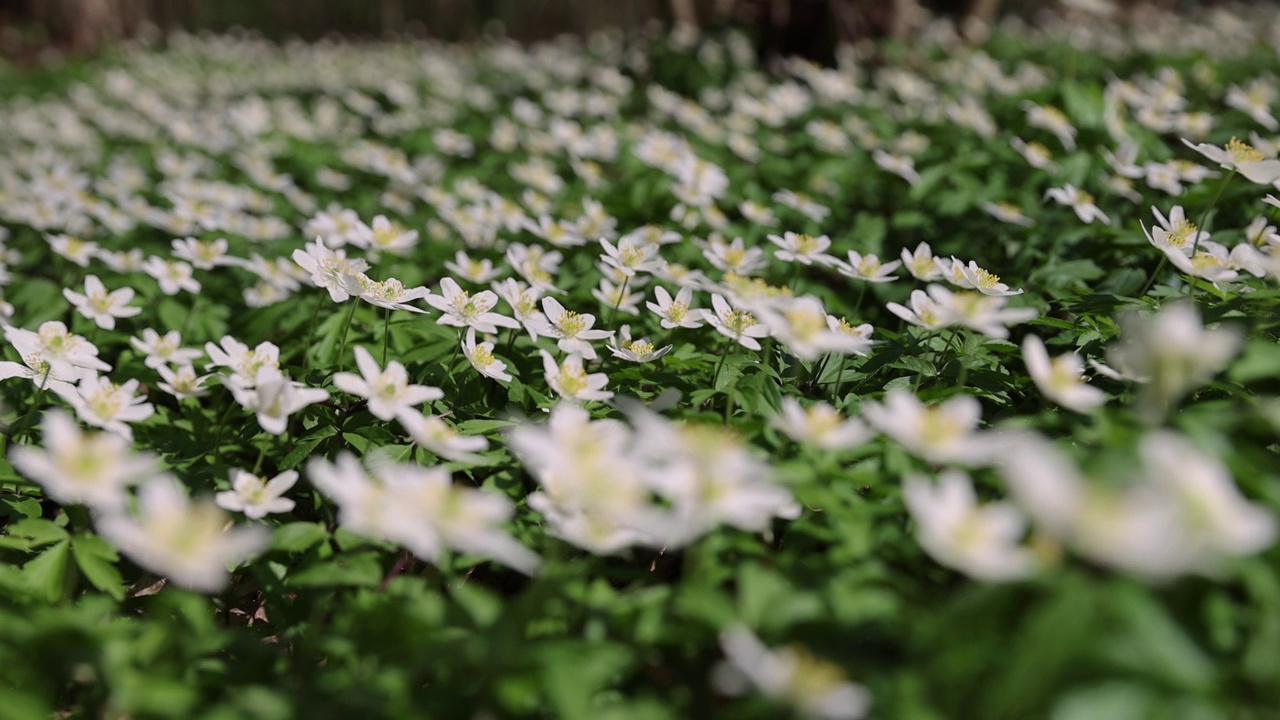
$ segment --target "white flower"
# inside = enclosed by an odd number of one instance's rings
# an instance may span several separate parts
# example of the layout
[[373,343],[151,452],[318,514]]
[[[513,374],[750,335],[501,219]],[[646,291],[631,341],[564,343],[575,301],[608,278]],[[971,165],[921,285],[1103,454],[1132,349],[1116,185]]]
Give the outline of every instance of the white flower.
[[[64,363],[54,363],[47,360],[38,351],[21,353],[22,363],[7,361],[0,361],[0,380],[16,377],[25,377],[39,388],[47,389],[54,392],[61,397],[68,399],[76,394],[75,383],[87,375],[85,370],[72,367]],[[88,371],[88,377],[93,377],[95,373]]]
[[368,350],[360,346],[355,346],[356,363],[361,375],[344,372],[333,375],[333,384],[342,391],[367,399],[369,412],[379,419],[390,420],[402,409],[441,399],[444,394],[439,388],[409,384],[406,368],[397,361],[390,361],[384,371],[380,368]]
[[1072,352],[1050,359],[1042,340],[1034,335],[1029,335],[1024,339],[1022,350],[1027,369],[1033,381],[1043,394],[1053,401],[1069,409],[1082,413],[1091,413],[1106,402],[1106,396],[1104,392],[1087,384],[1083,374],[1083,361],[1077,353]]
[[928,293],[941,309],[949,324],[957,324],[970,328],[993,338],[1002,339],[1007,338],[1009,333],[1006,325],[1022,322],[1036,316],[1036,310],[1029,308],[1004,308],[1005,299],[969,291],[953,292],[939,285],[930,285],[927,289]]
[[464,290],[451,278],[445,277],[440,282],[440,294],[427,296],[425,301],[443,313],[436,321],[441,324],[458,327],[472,327],[482,332],[497,333],[497,327],[520,328],[520,323],[514,319],[491,311],[498,301],[497,295],[489,290],[481,291],[473,295]]
[[156,369],[164,381],[157,383],[158,387],[180,400],[190,397],[199,397],[207,393],[204,383],[211,375],[205,375],[197,376],[194,368],[190,365],[181,365],[175,370],[166,365],[161,365]]
[[325,389],[302,387],[274,370],[264,369],[258,373],[252,388],[241,387],[235,384],[230,385],[235,400],[246,409],[253,411],[261,428],[270,434],[279,435],[286,431],[290,415],[311,404],[328,400],[329,394]]
[[201,241],[190,237],[182,239],[175,239],[171,242],[174,257],[188,262],[196,268],[201,269],[211,269],[216,266],[233,264],[233,259],[227,256],[228,248],[228,241],[223,238],[212,241]]
[[100,371],[111,371],[111,366],[98,358],[98,348],[82,336],[71,333],[63,322],[57,321],[46,321],[35,332],[8,325],[4,329],[4,336],[27,362],[29,358],[52,365],[52,377],[73,381],[79,377],[93,377]]
[[492,379],[510,382],[513,377],[505,371],[507,364],[493,355],[494,344],[490,342],[476,343],[475,338],[476,331],[474,327],[469,327],[462,343],[463,352],[470,364],[481,374]]
[[606,253],[600,257],[602,262],[616,269],[625,277],[633,277],[639,272],[651,273],[661,268],[665,261],[658,255],[659,246],[633,238],[623,237],[616,246],[603,237],[599,241]]
[[838,260],[825,252],[831,246],[831,241],[826,235],[814,236],[787,231],[781,237],[776,235],[767,235],[768,239],[780,248],[774,251],[774,256],[782,260],[798,262],[806,266],[815,263],[821,265],[834,265]]
[[425,313],[426,311],[407,303],[428,297],[431,291],[425,287],[406,288],[399,280],[392,278],[382,281],[375,281],[363,274],[343,274],[342,281],[346,291],[349,295],[357,297],[375,306],[393,310],[404,310],[416,313]]
[[295,506],[295,501],[281,496],[297,482],[298,473],[292,470],[286,471],[269,480],[239,469],[231,469],[232,490],[219,492],[215,496],[215,503],[223,509],[235,512],[241,512],[250,519],[261,519],[268,514],[290,512]]
[[831,352],[863,354],[870,344],[861,331],[851,332],[846,323],[833,322],[818,298],[807,295],[800,297],[781,299],[776,303],[761,308],[760,317],[772,336],[778,338],[790,352],[803,359],[813,359],[824,353]]
[[492,288],[510,307],[515,317],[524,327],[532,340],[536,341],[538,336],[538,329],[547,322],[545,317],[538,307],[538,300],[541,295],[541,290],[537,288],[532,288],[514,279],[509,278],[499,283],[493,283]]
[[599,287],[591,289],[591,293],[602,305],[618,312],[634,315],[639,315],[639,302],[645,298],[644,292],[628,293],[623,294],[628,285],[625,281],[622,285],[616,285],[605,278],[601,278]]
[[614,396],[613,392],[602,390],[609,380],[604,373],[587,374],[583,367],[583,358],[576,354],[568,354],[562,364],[557,364],[548,351],[540,350],[547,383],[557,394],[566,399],[579,401],[606,400]]
[[873,160],[877,166],[900,177],[905,180],[911,185],[917,185],[921,179],[914,167],[914,161],[910,156],[893,154],[880,150],[874,150],[873,155]]
[[846,418],[835,408],[825,402],[818,402],[806,407],[793,397],[787,396],[781,400],[781,413],[770,418],[769,423],[796,442],[807,444],[826,450],[839,450],[855,448],[862,445],[871,439],[872,434],[864,423],[856,419]]
[[622,359],[639,363],[649,362],[661,358],[672,350],[674,346],[670,345],[657,348],[645,338],[631,340],[630,325],[623,325],[619,331],[616,344],[612,342],[606,344],[613,356]]
[[77,308],[81,315],[94,321],[98,327],[109,330],[114,329],[116,318],[132,317],[142,312],[142,308],[128,306],[135,293],[131,288],[121,288],[108,293],[102,282],[94,274],[85,277],[84,295],[64,288],[62,292],[65,298]]
[[147,328],[142,331],[142,338],[130,337],[130,344],[138,351],[145,354],[144,364],[149,368],[158,369],[168,364],[183,365],[188,364],[202,355],[201,351],[196,349],[185,349],[181,347],[181,336],[178,331],[170,331],[163,336],[159,335],[153,328]]
[[409,253],[417,244],[419,235],[417,231],[405,229],[398,224],[391,221],[383,215],[376,215],[373,220],[367,232],[357,235],[356,242],[372,250],[379,250],[403,257]]
[[45,235],[46,240],[54,252],[81,267],[87,267],[91,258],[98,254],[100,249],[99,244],[73,236],[58,234],[58,235]]
[[201,289],[201,284],[194,279],[192,266],[182,261],[166,260],[157,256],[150,256],[142,267],[143,271],[157,281],[162,292],[167,295],[175,295],[183,290],[196,295]]
[[701,310],[703,319],[721,334],[731,338],[748,349],[759,351],[761,346],[757,339],[768,336],[771,332],[768,326],[757,322],[754,314],[745,310],[732,308],[720,294],[712,294],[712,310]]
[[1269,185],[1280,179],[1280,160],[1268,159],[1259,151],[1233,137],[1225,146],[1220,147],[1206,143],[1195,144],[1183,137],[1183,143],[1226,169],[1235,171],[1252,182]]
[[1153,246],[1167,253],[1172,250],[1177,251],[1186,256],[1190,256],[1197,241],[1209,240],[1211,234],[1198,228],[1186,219],[1182,206],[1175,206],[1171,209],[1167,218],[1155,206],[1151,208],[1159,224],[1148,232],[1144,224],[1142,227],[1144,234]]
[[457,462],[474,464],[483,462],[484,458],[478,454],[489,447],[489,441],[482,436],[462,435],[439,416],[428,416],[414,409],[406,408],[397,413],[396,419],[417,444],[445,459]]
[[1033,220],[1025,215],[1019,206],[1004,202],[995,203],[986,201],[982,206],[983,210],[1001,222],[1029,227],[1035,224]]
[[706,240],[703,256],[715,267],[723,272],[746,276],[752,275],[766,267],[767,263],[762,249],[757,247],[746,248],[741,237],[734,238],[731,242],[725,242],[724,238],[714,234]]
[[855,251],[848,251],[848,264],[841,263],[836,266],[840,273],[851,278],[876,283],[885,283],[892,282],[898,278],[891,273],[902,265],[902,260],[897,260],[882,264],[875,254],[862,255]]
[[1108,358],[1111,365],[1122,369],[1130,376],[1147,379],[1139,398],[1143,413],[1149,421],[1161,419],[1185,392],[1210,379],[1236,354],[1241,342],[1240,333],[1232,328],[1207,329],[1202,325],[1199,312],[1194,306],[1186,303],[1176,303],[1168,306],[1156,315],[1122,314],[1120,321],[1122,330],[1120,342],[1109,349]]
[[728,661],[714,668],[713,681],[722,693],[740,696],[753,687],[769,698],[789,703],[807,717],[823,720],[855,720],[866,715],[871,705],[871,696],[864,688],[847,680],[842,670],[832,662],[816,657],[803,647],[790,646],[770,651],[746,626],[734,625],[721,633],[720,643]]
[[944,274],[937,266],[930,245],[926,242],[920,242],[913,253],[904,248],[901,252],[901,259],[908,272],[917,279],[926,282],[942,278]]
[[[1162,248],[1169,261],[1180,271],[1190,276],[1205,279],[1212,283],[1231,281],[1239,277],[1237,267],[1241,258],[1239,252],[1234,262],[1231,257],[1231,253],[1224,245],[1211,241],[1201,241],[1194,255],[1190,257],[1181,249],[1172,247]],[[1246,264],[1252,265],[1248,258],[1243,258]]]
[[1075,149],[1075,138],[1076,130],[1062,111],[1052,106],[1041,106],[1025,100],[1022,106],[1027,114],[1027,121],[1030,126],[1043,128],[1054,134],[1059,140],[1065,149],[1070,151]]
[[1060,188],[1052,188],[1046,191],[1045,196],[1053,199],[1061,204],[1070,206],[1082,222],[1091,223],[1095,220],[1099,220],[1104,224],[1110,224],[1110,218],[1094,204],[1093,196],[1069,183]]
[[939,563],[979,580],[1000,582],[1021,579],[1034,573],[1037,564],[1031,551],[1021,544],[1026,524],[1022,515],[1011,505],[999,502],[979,505],[970,479],[964,472],[949,470],[940,475],[936,484],[924,476],[912,475],[903,480],[903,499],[916,525],[916,538],[927,553]]
[[702,311],[691,307],[693,290],[687,286],[681,288],[674,299],[664,287],[657,286],[654,290],[657,303],[647,302],[646,307],[661,318],[660,323],[661,327],[671,329],[679,327],[692,328],[701,327]]
[[228,380],[234,385],[245,388],[252,388],[262,370],[279,370],[279,347],[268,341],[264,341],[251,350],[244,344],[230,336],[223,336],[217,345],[210,342],[205,344],[205,351],[210,361],[204,368],[228,367],[234,373]]
[[1254,120],[1269,130],[1273,132],[1280,128],[1280,123],[1271,112],[1271,107],[1276,101],[1276,91],[1274,85],[1263,78],[1256,78],[1245,89],[1233,84],[1229,87],[1224,99],[1224,104],[1247,114]]
[[266,547],[269,540],[269,531],[262,527],[243,527],[226,530],[228,517],[210,501],[192,502],[178,482],[167,475],[146,482],[139,490],[137,515],[109,514],[98,519],[96,525],[100,534],[142,567],[164,576],[176,584],[203,592],[216,592],[225,586],[228,579],[227,566],[238,564]]
[[1178,508],[1182,521],[1184,541],[1188,544],[1189,562],[1198,571],[1213,572],[1224,557],[1239,557],[1259,553],[1271,546],[1277,536],[1277,518],[1273,512],[1262,505],[1251,503],[1241,496],[1226,467],[1215,458],[1197,451],[1186,438],[1170,431],[1159,430],[1150,433],[1141,440],[1140,451],[1147,476],[1153,484],[1170,493]]
[[556,338],[558,347],[564,352],[579,355],[584,359],[594,359],[598,356],[589,341],[607,338],[613,336],[613,331],[592,330],[596,316],[567,310],[555,298],[545,297],[541,302],[546,320],[537,326],[537,334]]
[[962,273],[969,286],[985,295],[1004,297],[1016,295],[1023,293],[1022,289],[1010,290],[1007,284],[1000,282],[1000,277],[978,266],[975,261],[971,261],[962,269]]
[[1037,169],[1052,169],[1054,165],[1050,151],[1044,146],[1037,142],[1026,142],[1019,138],[1015,137],[1010,140],[1010,145],[1022,155],[1028,164]]
[[319,236],[314,242],[306,245],[305,249],[295,249],[292,254],[293,261],[309,274],[313,284],[328,291],[332,300],[337,303],[347,300],[350,296],[348,281],[344,280],[345,276],[361,274],[368,269],[368,263],[362,259],[348,259],[344,250],[328,248]]
[[976,464],[985,462],[991,454],[991,443],[977,429],[981,416],[981,406],[976,398],[966,395],[957,395],[939,404],[924,405],[909,389],[893,388],[888,391],[880,403],[871,402],[863,405],[860,413],[874,428],[888,436],[912,453],[932,463],[939,464],[949,463]]
[[137,422],[151,416],[154,412],[154,407],[146,402],[144,397],[135,396],[140,381],[132,379],[118,386],[104,377],[82,378],[75,394],[67,397],[81,420],[89,424],[117,434],[126,439],[132,439],[132,433],[127,423]]
[[63,504],[82,504],[97,511],[122,508],[128,499],[126,487],[153,474],[156,464],[154,456],[132,454],[129,440],[113,433],[83,432],[66,413],[60,410],[50,410],[44,414],[42,424],[42,448],[31,446],[13,446],[8,457],[16,469],[39,483],[49,497]]
[[473,283],[481,284],[488,283],[495,280],[502,274],[501,270],[495,268],[493,262],[488,259],[471,259],[465,251],[458,250],[454,261],[444,261],[444,267],[451,273]]
[[923,290],[915,289],[910,296],[910,308],[897,303],[891,302],[886,305],[887,309],[894,314],[909,323],[931,330],[943,328],[954,324],[954,318],[947,312],[945,307]]

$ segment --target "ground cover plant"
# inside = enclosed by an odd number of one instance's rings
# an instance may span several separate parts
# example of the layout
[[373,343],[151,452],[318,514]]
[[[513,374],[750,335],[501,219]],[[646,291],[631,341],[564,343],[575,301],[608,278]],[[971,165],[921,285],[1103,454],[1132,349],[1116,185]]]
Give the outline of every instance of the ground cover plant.
[[37,94],[16,87],[0,104],[0,228],[6,348],[0,371],[6,446],[0,477],[0,717],[122,717],[1010,718],[1269,717],[1280,704],[1280,556],[1276,550],[1280,416],[1278,19],[1269,9],[1003,25],[976,45],[939,20],[909,45],[844,51],[836,68],[791,59],[764,68],[746,34],[602,35],[523,47],[501,41],[274,44],[244,36],[171,36],[155,47],[130,46]]

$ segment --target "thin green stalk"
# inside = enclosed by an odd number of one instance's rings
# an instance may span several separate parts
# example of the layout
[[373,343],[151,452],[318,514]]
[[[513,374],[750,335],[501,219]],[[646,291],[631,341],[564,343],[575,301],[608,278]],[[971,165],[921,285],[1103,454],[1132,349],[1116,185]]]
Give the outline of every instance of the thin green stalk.
[[236,405],[235,401],[230,401],[218,422],[215,433],[215,439],[210,452],[216,455],[220,449],[224,430],[229,414]]
[[629,287],[630,277],[626,277],[619,292],[618,298],[615,304],[610,310],[609,314],[606,319],[604,325],[606,326],[610,326],[613,318],[625,298]]
[[871,283],[868,281],[864,281],[860,284],[861,286],[851,313],[856,317],[856,313],[858,312],[867,292],[867,288]]
[[848,353],[841,353],[841,357],[834,383],[833,401],[838,402],[841,396],[841,391],[843,384],[843,374],[846,368]]
[[1144,297],[1153,285],[1156,279],[1167,263],[1168,258],[1162,251],[1161,260],[1149,277],[1139,294],[1138,297]]
[[309,367],[309,351],[314,344],[314,332],[319,310],[323,301],[324,293],[317,293],[317,297],[309,323],[306,337],[307,341],[303,348],[303,359],[302,368],[304,373]]
[[382,357],[381,361],[383,366],[385,367],[387,362],[388,342],[389,336],[390,308],[384,308],[384,319]]
[[[1207,221],[1210,214],[1215,209],[1217,204],[1226,188],[1237,172],[1233,169],[1228,174],[1220,185],[1217,192],[1210,204],[1200,216],[1200,220],[1196,227],[1191,254],[1193,259],[1197,253],[1204,225]],[[1197,288],[1194,276],[1189,284],[1188,299],[1193,299]]]
[[185,337],[192,319],[198,308],[203,295],[197,293],[184,319],[180,333]]
[[352,324],[355,311],[359,302],[356,298],[352,298],[348,301],[352,304],[348,313],[340,345],[338,359],[338,370],[340,373],[343,369],[345,358],[345,349],[348,335]]

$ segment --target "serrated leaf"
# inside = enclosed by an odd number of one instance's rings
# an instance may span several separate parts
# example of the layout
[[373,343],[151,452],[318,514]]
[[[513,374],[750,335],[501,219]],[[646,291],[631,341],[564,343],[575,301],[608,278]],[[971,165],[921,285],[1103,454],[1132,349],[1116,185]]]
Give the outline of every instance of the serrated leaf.
[[92,585],[118,601],[123,600],[125,596],[125,588],[122,576],[114,563],[117,557],[116,552],[99,537],[91,535],[78,535],[71,540],[72,553],[78,566],[85,577]]

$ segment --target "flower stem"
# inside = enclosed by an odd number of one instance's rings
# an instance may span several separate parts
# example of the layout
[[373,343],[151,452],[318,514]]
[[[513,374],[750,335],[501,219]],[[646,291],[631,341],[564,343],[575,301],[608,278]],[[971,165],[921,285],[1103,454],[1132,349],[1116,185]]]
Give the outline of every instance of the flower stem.
[[1147,280],[1139,294],[1138,297],[1144,297],[1154,284],[1155,280],[1166,265],[1168,258],[1163,253],[1160,261]]
[[[1209,214],[1215,209],[1217,204],[1226,188],[1235,175],[1236,171],[1233,168],[1224,179],[1210,204],[1200,216],[1200,221],[1197,225],[1190,257],[1194,258],[1197,253],[1204,225],[1207,222]],[[1193,299],[1197,288],[1194,276],[1189,284],[1188,299]]]
[[387,361],[388,342],[389,336],[390,308],[384,308],[384,315],[383,342],[381,363],[385,368]]
[[303,349],[303,359],[302,368],[304,373],[309,367],[309,351],[314,343],[314,332],[319,310],[324,297],[323,293],[317,293],[317,297],[310,320],[308,324],[307,337],[307,342]]
[[624,281],[619,292],[617,301],[611,309],[609,314],[606,319],[604,325],[608,327],[611,323],[614,316],[617,312],[621,304],[624,300],[629,287],[630,277],[628,276]]
[[848,357],[848,353],[841,353],[841,357],[837,373],[834,380],[834,384],[833,401],[838,402],[841,396],[841,391],[843,384],[843,374],[845,370]]
[[354,298],[350,299],[351,307],[348,313],[340,345],[338,357],[338,370],[340,373],[343,369],[345,358],[345,350],[347,339],[352,323],[354,314],[359,301]]

